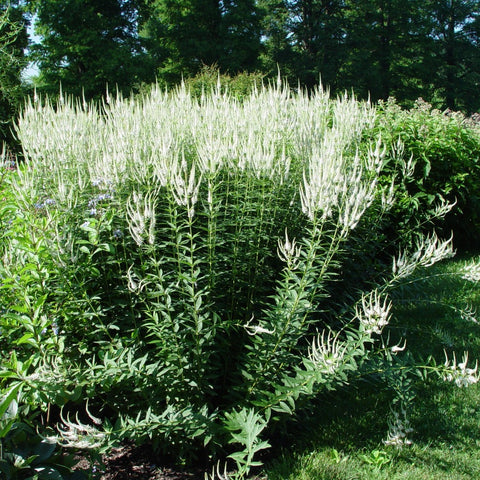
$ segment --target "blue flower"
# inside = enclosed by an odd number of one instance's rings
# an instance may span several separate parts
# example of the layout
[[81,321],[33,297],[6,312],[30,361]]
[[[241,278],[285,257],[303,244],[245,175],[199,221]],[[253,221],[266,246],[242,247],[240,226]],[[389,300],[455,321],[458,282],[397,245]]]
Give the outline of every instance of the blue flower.
[[104,180],[100,178],[92,180],[92,185],[97,187],[103,184],[104,182]]

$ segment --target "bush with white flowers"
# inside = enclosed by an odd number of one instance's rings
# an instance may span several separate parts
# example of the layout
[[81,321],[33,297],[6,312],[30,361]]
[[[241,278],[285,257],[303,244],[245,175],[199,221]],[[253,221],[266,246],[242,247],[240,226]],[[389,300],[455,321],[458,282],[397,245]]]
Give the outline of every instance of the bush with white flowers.
[[[394,204],[396,183],[380,179],[387,157],[394,158],[393,147],[370,135],[376,121],[374,108],[347,96],[333,100],[320,89],[308,96],[280,86],[256,90],[241,102],[219,91],[194,99],[183,87],[172,93],[154,89],[142,99],[109,98],[102,107],[62,98],[57,106],[37,99],[26,106],[16,129],[25,151],[25,161],[11,178],[10,195],[3,209],[1,256],[3,285],[2,352],[12,350],[27,366],[2,353],[10,375],[2,386],[20,384],[26,401],[43,408],[52,403],[62,406],[90,399],[90,409],[104,420],[102,438],[150,439],[156,446],[187,460],[203,449],[214,458],[232,458],[240,478],[259,462],[256,453],[268,447],[269,427],[284,415],[293,414],[299,401],[349,382],[349,376],[374,356],[393,364],[406,345],[389,345],[384,333],[391,315],[390,289],[415,270],[452,255],[451,243],[432,235],[417,240],[417,249],[399,252],[382,281],[345,298],[342,316],[331,322],[329,288],[341,271],[348,252],[344,247],[358,229],[377,231],[377,220]],[[477,378],[477,371],[455,362],[434,367],[456,381]],[[30,372],[39,372],[40,391]]]

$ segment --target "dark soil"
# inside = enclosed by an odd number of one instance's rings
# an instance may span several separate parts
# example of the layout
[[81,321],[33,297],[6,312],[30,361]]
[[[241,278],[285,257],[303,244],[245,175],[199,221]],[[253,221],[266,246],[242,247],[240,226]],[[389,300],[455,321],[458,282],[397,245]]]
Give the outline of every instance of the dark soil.
[[136,447],[132,445],[125,445],[121,447],[113,449],[106,455],[102,459],[103,465],[92,465],[91,461],[84,457],[80,458],[78,463],[75,469],[93,472],[101,472],[99,479],[101,480],[204,480],[204,472],[199,470],[195,471],[188,471],[170,466],[163,465],[162,460],[157,457],[150,447],[146,446]]

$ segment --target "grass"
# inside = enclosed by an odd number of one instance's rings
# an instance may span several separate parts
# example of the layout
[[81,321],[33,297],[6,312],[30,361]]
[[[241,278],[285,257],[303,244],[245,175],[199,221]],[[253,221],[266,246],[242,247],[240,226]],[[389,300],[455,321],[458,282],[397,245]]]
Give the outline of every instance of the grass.
[[[267,463],[265,471],[269,480],[313,480],[323,479],[358,480],[395,479],[410,480],[456,480],[480,478],[480,385],[476,384],[464,389],[432,379],[415,386],[415,399],[410,407],[409,418],[413,431],[410,435],[412,445],[399,448],[385,445],[383,441],[387,435],[391,394],[373,379],[363,378],[354,388],[350,387],[323,397],[307,412],[297,415],[297,423],[290,427],[281,444],[276,445],[277,456]],[[416,277],[397,292],[395,318],[392,323],[391,334],[405,337],[411,353],[418,357],[435,356],[440,363],[444,357],[444,351],[457,353],[457,358],[467,351],[472,362],[480,357],[480,325],[475,318],[474,310],[480,311],[480,282],[461,278],[467,264],[480,261],[480,257],[471,255],[442,262],[428,270],[428,278]]]

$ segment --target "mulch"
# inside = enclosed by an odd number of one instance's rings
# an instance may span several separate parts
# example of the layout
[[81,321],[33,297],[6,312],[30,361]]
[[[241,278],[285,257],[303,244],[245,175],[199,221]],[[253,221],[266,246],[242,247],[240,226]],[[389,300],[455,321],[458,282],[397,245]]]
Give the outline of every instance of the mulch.
[[147,446],[135,446],[127,444],[117,448],[112,449],[102,460],[103,465],[92,465],[90,460],[84,457],[79,457],[79,461],[76,466],[76,469],[91,472],[101,472],[100,480],[204,480],[204,472],[199,470],[195,471],[188,471],[162,464],[163,460],[156,456],[152,449]]

